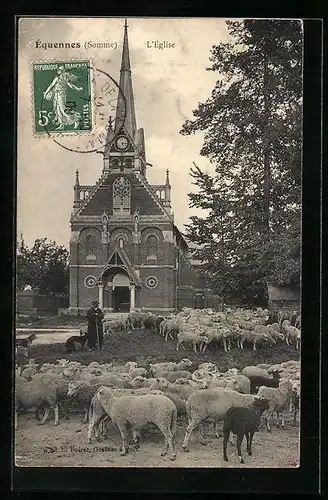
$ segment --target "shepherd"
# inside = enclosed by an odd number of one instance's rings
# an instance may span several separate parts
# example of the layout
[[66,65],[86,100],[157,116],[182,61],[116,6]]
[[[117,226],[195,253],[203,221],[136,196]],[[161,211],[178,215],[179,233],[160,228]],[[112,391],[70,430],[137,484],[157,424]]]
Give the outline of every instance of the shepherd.
[[103,311],[97,306],[99,305],[98,301],[92,301],[91,308],[87,311],[88,329],[88,334],[87,332],[88,340],[88,346],[91,350],[95,350],[97,342],[100,350],[102,349],[103,343],[103,326],[102,321],[104,317]]

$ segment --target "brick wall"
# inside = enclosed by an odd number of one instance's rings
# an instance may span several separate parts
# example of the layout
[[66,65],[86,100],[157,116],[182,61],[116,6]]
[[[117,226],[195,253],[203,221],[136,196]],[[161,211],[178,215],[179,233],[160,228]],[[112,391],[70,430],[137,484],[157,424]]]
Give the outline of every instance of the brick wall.
[[[162,268],[140,268],[140,275],[143,285],[138,294],[138,302],[137,307],[153,308],[154,309],[158,308],[169,309],[175,309],[176,306],[175,301],[175,295],[176,277],[174,269],[160,267]],[[145,284],[147,277],[154,277],[158,280],[158,284],[156,288],[147,288]]]

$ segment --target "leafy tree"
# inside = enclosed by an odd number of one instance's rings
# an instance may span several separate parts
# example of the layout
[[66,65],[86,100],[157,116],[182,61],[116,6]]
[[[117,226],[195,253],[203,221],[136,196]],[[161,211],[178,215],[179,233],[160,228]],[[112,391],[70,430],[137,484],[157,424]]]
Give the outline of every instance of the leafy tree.
[[265,301],[267,280],[279,284],[299,284],[300,230],[302,110],[302,27],[300,21],[280,20],[248,20],[244,21],[227,21],[231,41],[213,46],[210,59],[212,65],[208,70],[217,72],[218,79],[210,97],[193,111],[194,118],[184,123],[181,133],[187,135],[204,130],[204,141],[200,154],[208,158],[215,167],[215,174],[211,175],[204,173],[195,165],[191,172],[195,184],[199,189],[198,193],[189,193],[191,207],[205,208],[209,214],[204,217],[192,217],[186,231],[190,239],[205,247],[198,251],[198,258],[202,257],[218,291],[228,296],[237,293],[243,300],[260,302]]
[[31,249],[26,245],[22,235],[21,236],[17,248],[16,272],[17,286],[18,289],[23,289],[25,285],[31,285],[32,288],[37,290],[41,293],[50,294],[67,295],[69,288],[69,254],[65,247],[56,245],[55,241],[48,241],[46,238],[36,239]]

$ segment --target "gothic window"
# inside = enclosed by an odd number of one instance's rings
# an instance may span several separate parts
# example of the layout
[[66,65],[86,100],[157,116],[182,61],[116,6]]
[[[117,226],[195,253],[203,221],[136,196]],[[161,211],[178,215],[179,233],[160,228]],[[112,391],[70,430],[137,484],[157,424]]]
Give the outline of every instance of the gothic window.
[[89,195],[89,192],[87,191],[85,191],[84,196],[86,199]]
[[146,238],[146,259],[149,260],[157,260],[158,246],[158,240],[156,236],[154,235],[148,235]]
[[83,200],[84,198],[84,192],[82,191],[80,191],[79,196],[80,200]]
[[94,236],[93,235],[89,235],[86,239],[86,259],[89,260],[96,260],[96,240]]
[[122,248],[123,248],[124,244],[124,239],[125,238],[122,237],[118,238],[119,247]]
[[113,214],[130,214],[131,189],[130,183],[127,179],[123,177],[119,177],[114,181],[113,186]]
[[111,163],[114,169],[115,168],[119,168],[120,166],[120,160],[118,158],[114,158]]

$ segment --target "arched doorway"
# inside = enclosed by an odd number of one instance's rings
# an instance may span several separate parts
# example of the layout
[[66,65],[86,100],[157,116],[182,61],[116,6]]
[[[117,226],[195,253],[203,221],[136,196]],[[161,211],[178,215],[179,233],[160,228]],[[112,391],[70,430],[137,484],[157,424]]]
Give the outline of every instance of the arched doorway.
[[113,277],[112,282],[112,302],[113,312],[130,312],[130,284],[129,277],[121,272],[117,272]]

